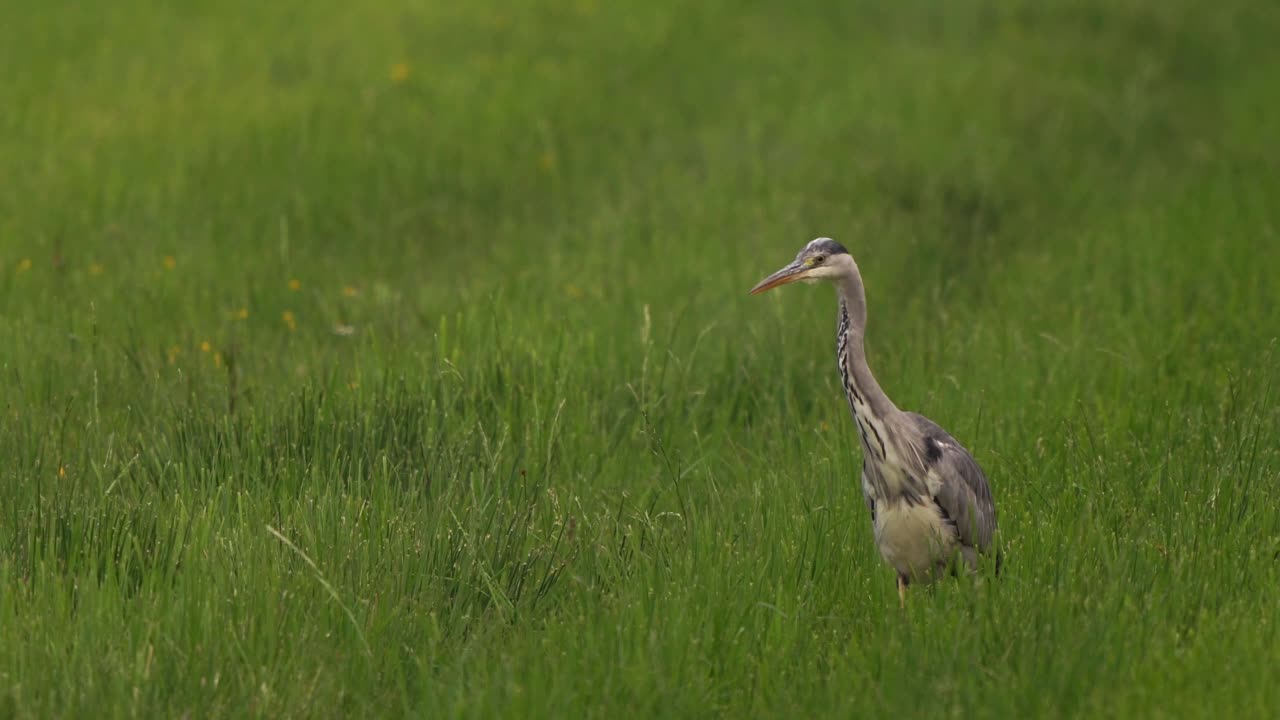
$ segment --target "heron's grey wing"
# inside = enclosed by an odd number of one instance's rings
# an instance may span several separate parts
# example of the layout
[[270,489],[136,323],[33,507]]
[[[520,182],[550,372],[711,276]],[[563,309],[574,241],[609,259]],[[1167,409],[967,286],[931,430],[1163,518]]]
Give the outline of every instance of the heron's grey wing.
[[994,503],[985,474],[968,450],[937,424],[925,417],[914,413],[905,413],[919,430],[924,444],[922,458],[928,469],[934,471],[939,481],[934,493],[934,500],[955,524],[961,544],[986,551],[992,540],[997,524]]

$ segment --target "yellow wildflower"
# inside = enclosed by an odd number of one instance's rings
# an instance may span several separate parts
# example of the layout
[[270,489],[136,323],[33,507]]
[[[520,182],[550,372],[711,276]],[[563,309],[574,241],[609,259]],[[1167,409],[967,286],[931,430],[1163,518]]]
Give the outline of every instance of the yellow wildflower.
[[213,359],[215,367],[221,367],[223,360],[221,352],[217,352],[213,354]]
[[58,470],[58,477],[62,478],[66,478],[66,470],[65,466],[60,466]]
[[236,318],[242,320],[247,319],[249,315],[247,308],[240,308],[236,313]]
[[18,273],[25,272],[30,270],[32,266],[32,261],[28,258],[24,258],[18,263],[17,268]]
[[407,62],[402,61],[394,64],[390,70],[390,78],[393,83],[400,83],[405,81],[408,77],[410,72],[410,68]]
[[288,283],[288,288],[292,291],[297,291],[300,289],[301,285],[300,281],[297,279],[291,279]]
[[208,353],[212,348],[211,344],[208,340],[201,342],[200,348],[202,352]]
[[348,285],[343,288],[342,292],[344,296],[349,297],[353,297],[357,296],[359,292],[357,288],[351,285]]
[[90,264],[88,268],[89,274],[94,276],[102,274],[104,269],[102,265],[95,262]]
[[296,319],[294,313],[291,311],[287,310],[282,313],[282,319],[290,331],[294,331],[296,328]]
[[168,270],[173,270],[176,266],[176,259],[172,256],[164,256],[163,261],[164,267]]

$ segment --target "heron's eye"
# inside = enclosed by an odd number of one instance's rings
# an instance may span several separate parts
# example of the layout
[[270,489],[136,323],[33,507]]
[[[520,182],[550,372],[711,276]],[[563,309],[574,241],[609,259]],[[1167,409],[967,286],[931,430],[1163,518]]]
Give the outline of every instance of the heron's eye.
[[822,264],[826,257],[820,255],[813,257],[813,264],[816,265]]

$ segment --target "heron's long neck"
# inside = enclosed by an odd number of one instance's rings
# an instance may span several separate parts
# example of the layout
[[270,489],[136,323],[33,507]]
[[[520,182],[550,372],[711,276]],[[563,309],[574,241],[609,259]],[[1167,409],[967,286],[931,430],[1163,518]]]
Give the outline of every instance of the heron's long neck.
[[854,270],[837,282],[840,305],[838,344],[838,363],[845,391],[865,446],[883,457],[885,453],[884,420],[898,410],[876,381],[866,361],[864,341],[867,314],[864,285],[855,265]]

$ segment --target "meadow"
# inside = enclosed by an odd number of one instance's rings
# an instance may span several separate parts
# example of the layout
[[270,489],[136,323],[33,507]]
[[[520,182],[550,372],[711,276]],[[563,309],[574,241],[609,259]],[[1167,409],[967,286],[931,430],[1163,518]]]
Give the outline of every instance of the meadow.
[[[0,29],[0,717],[1275,717],[1280,710],[1280,121],[1280,5],[1264,2],[1050,0],[1001,3],[555,0],[355,3],[321,0],[78,3],[13,0]],[[897,405],[934,417],[971,449],[990,477],[1000,514],[1004,573],[913,589],[902,612],[891,572],[878,557],[858,484],[860,452],[835,369],[835,299],[830,287],[792,287],[754,298],[746,291],[817,235],[837,238],[856,256],[868,283],[870,364]]]

